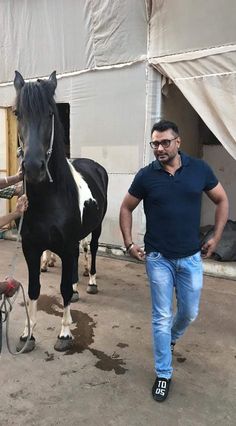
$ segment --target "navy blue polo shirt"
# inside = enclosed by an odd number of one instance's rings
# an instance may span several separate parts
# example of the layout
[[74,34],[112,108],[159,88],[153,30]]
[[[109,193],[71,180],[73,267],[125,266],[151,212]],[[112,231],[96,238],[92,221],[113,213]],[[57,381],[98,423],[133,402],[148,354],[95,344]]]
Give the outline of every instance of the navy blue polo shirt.
[[202,160],[194,158],[180,152],[182,164],[180,168],[172,175],[164,169],[158,160],[154,161],[147,166],[141,169],[136,175],[129,189],[129,193],[135,197],[143,200],[144,210],[146,217],[146,233],[144,238],[146,254],[153,251],[159,252],[165,257],[175,259],[190,256],[200,250],[200,244],[199,235],[202,192],[213,189],[218,183],[218,181],[208,164]]

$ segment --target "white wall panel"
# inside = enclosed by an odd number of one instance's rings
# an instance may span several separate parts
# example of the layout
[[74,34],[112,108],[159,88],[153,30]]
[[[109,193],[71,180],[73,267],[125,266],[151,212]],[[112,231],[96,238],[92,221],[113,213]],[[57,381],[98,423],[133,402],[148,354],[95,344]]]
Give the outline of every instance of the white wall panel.
[[[7,113],[6,109],[2,108],[0,108],[0,177],[5,177],[7,174]],[[4,199],[0,198],[0,215],[2,215],[6,214],[7,210],[7,201]]]

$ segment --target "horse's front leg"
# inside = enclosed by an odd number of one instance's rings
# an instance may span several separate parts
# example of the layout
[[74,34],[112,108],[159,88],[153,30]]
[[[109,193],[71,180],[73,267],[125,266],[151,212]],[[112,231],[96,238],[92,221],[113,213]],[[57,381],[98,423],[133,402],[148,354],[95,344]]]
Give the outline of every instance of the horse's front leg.
[[73,288],[72,284],[73,280],[73,257],[70,253],[70,255],[65,255],[61,256],[62,264],[61,292],[63,300],[64,306],[62,322],[61,330],[56,343],[54,349],[61,352],[70,349],[73,343],[73,337],[71,332],[70,327],[72,323],[72,319],[70,311],[70,304],[73,293]]
[[29,299],[28,306],[29,324],[27,318],[25,322],[25,327],[22,336],[21,336],[17,346],[17,350],[20,351],[24,346],[27,339],[30,333],[30,337],[26,346],[23,352],[28,352],[32,351],[35,347],[35,339],[33,335],[34,330],[36,326],[37,310],[37,302],[40,292],[40,279],[39,281],[40,273],[40,264],[41,252],[31,249],[27,250],[24,246],[23,249],[28,268],[29,281],[28,286],[28,293]]

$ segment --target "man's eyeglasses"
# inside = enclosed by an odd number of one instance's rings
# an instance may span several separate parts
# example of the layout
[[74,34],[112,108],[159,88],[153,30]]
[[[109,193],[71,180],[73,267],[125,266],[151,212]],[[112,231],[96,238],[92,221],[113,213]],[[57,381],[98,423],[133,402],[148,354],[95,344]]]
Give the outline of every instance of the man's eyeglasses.
[[178,136],[172,139],[165,139],[161,141],[151,141],[150,144],[151,148],[154,149],[158,149],[160,145],[164,148],[168,148],[169,147],[171,142],[178,138]]

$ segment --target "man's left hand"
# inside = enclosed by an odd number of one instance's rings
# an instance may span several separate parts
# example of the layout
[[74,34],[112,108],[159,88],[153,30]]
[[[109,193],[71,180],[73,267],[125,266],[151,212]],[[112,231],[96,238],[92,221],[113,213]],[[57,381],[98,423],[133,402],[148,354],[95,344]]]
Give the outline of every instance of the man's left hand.
[[218,239],[217,241],[214,237],[212,238],[211,238],[202,246],[201,251],[202,258],[207,258],[211,257],[213,253],[214,253],[218,243]]

